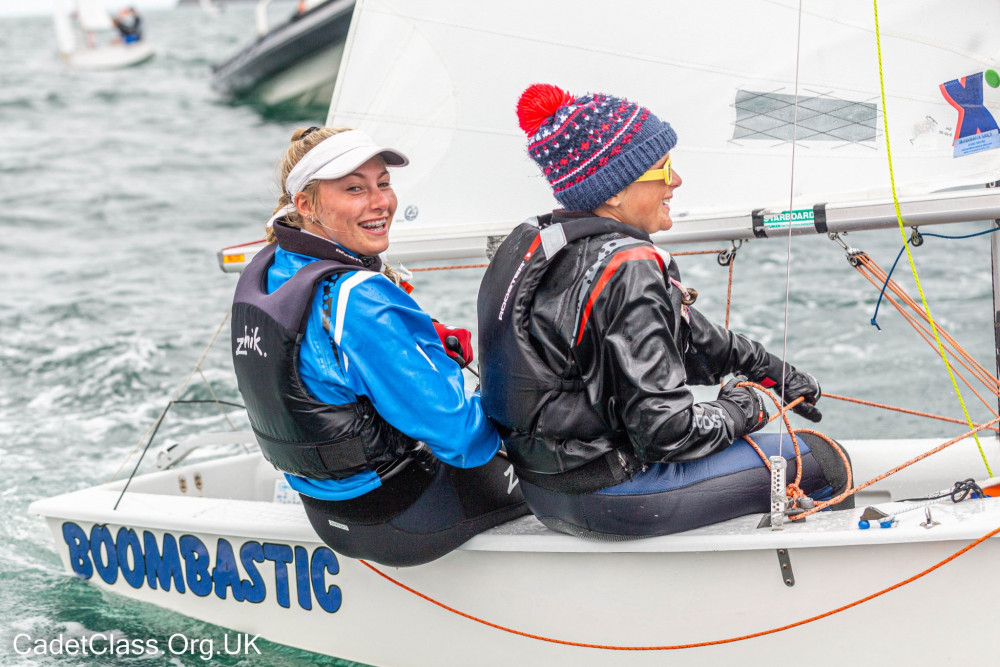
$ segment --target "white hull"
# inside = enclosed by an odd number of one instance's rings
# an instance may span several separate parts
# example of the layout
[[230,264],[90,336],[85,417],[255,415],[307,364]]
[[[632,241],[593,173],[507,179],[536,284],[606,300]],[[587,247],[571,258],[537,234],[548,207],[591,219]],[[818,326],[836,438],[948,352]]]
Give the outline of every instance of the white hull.
[[[104,524],[126,562],[124,568],[91,573],[90,580],[100,587],[238,631],[309,650],[376,665],[647,664],[760,664],[783,655],[808,656],[811,664],[832,664],[862,654],[866,662],[893,660],[893,664],[949,664],[958,654],[965,660],[993,660],[990,613],[1000,595],[1000,539],[991,539],[919,581],[842,613],[776,635],[779,644],[760,638],[718,646],[672,651],[615,651],[562,645],[507,633],[449,612],[380,577],[358,561],[334,555],[318,542],[300,506],[273,502],[277,474],[258,454],[227,458],[136,478],[116,511],[112,511],[122,481],[37,502],[30,509],[47,517],[68,572],[93,562],[94,552],[78,546],[71,554],[64,526],[90,540],[94,524]],[[856,526],[864,504],[933,491],[967,475],[978,456],[973,446],[949,450],[897,480],[879,483],[853,512],[820,514],[780,531],[755,528],[760,516],[750,516],[674,536],[617,543],[595,543],[551,532],[529,517],[478,536],[445,558],[417,568],[378,568],[416,590],[458,610],[518,631],[565,641],[616,646],[665,646],[728,639],[798,622],[868,596],[924,570],[1000,526],[1000,498],[934,505],[933,514],[940,525],[925,530],[922,510],[904,514],[895,528],[861,530]],[[152,589],[134,561],[151,539],[164,554],[185,535],[196,537],[208,555],[206,575],[215,582],[199,595],[190,584],[198,579],[182,554],[176,560],[187,591]],[[938,443],[926,441],[847,442],[860,476],[895,464]],[[785,585],[776,550],[788,548],[795,585]],[[228,568],[236,573],[249,598],[239,602],[225,583]],[[284,607],[279,586],[282,559],[288,560]],[[380,641],[373,628],[393,627],[393,642]],[[134,547],[126,548],[128,533],[120,527],[135,529]],[[989,439],[987,455],[996,459],[998,443]],[[108,562],[107,548],[96,548],[101,564]],[[194,552],[190,538],[179,551]],[[272,558],[260,555],[266,543]],[[925,477],[932,469],[938,485]]]
[[150,60],[156,53],[155,46],[147,42],[138,42],[133,44],[117,44],[88,48],[84,48],[60,54],[64,61],[73,68],[88,70],[105,70],[120,69],[138,65]]

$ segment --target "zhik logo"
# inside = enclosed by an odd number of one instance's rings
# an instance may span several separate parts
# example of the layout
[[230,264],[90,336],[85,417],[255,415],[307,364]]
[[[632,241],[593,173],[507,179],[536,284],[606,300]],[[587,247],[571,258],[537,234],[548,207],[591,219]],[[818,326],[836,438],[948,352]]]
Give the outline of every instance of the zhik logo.
[[235,338],[237,346],[236,350],[234,354],[238,356],[246,356],[249,350],[255,350],[260,356],[267,357],[267,353],[262,350],[259,345],[260,341],[260,337],[258,333],[259,328],[255,327],[252,333],[248,332],[248,328],[245,324],[244,331],[244,336]]
[[504,473],[504,477],[508,477],[508,487],[507,492],[509,496],[520,481],[515,475],[513,465],[510,465]]

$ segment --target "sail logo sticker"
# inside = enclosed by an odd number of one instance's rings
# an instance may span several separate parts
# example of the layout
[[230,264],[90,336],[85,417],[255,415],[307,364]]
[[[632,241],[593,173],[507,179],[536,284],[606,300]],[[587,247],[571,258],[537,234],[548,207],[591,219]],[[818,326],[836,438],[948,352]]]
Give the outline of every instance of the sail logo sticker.
[[260,356],[267,357],[267,353],[262,350],[259,345],[260,341],[260,337],[258,333],[259,328],[255,327],[251,335],[248,328],[245,324],[245,335],[242,337],[236,337],[237,348],[234,354],[238,356],[247,356],[249,350],[255,350]]
[[953,143],[953,157],[959,157],[989,150],[1000,148],[1000,130],[995,117],[985,104],[984,83],[992,88],[1000,88],[1000,73],[991,69],[940,84],[940,90],[946,101],[959,112]]

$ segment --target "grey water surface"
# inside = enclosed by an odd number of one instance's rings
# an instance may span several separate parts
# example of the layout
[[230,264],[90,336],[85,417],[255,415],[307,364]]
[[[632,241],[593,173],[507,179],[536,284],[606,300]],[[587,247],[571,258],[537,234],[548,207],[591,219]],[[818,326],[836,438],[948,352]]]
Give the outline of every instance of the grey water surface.
[[[254,109],[222,102],[209,88],[210,68],[248,41],[253,33],[252,3],[235,3],[217,18],[190,7],[146,14],[148,37],[161,47],[154,61],[133,69],[96,73],[73,71],[56,59],[51,22],[45,17],[0,20],[0,312],[0,664],[76,665],[141,663],[148,658],[21,655],[12,649],[16,633],[45,638],[102,632],[165,642],[176,632],[192,638],[221,637],[223,629],[108,594],[63,573],[50,532],[27,508],[34,500],[104,482],[128,473],[136,458],[118,470],[194,366],[227,311],[236,278],[219,270],[215,253],[221,247],[259,238],[277,193],[273,167],[296,126],[322,123],[323,118],[267,118]],[[789,361],[817,376],[826,391],[952,416],[962,415],[942,362],[899,318],[883,306],[879,332],[870,324],[877,293],[848,266],[839,247],[824,238],[798,238],[792,245],[787,344]],[[994,368],[989,239],[929,240],[913,253],[935,318],[988,368]],[[786,243],[756,241],[743,246],[736,261],[732,324],[780,354],[784,344]],[[963,428],[825,400],[821,430],[839,439],[878,437],[951,437]],[[449,273],[418,273],[414,295],[439,320],[474,328],[476,291],[481,269]],[[724,315],[726,273],[710,255],[680,259],[686,283],[700,290],[698,308],[719,321]],[[228,425],[212,405],[177,406],[161,428],[160,441]],[[260,657],[213,656],[213,665],[300,665],[348,663],[267,643]],[[240,402],[225,336],[203,362],[204,374],[221,400]],[[848,237],[888,268],[901,244],[898,231]],[[167,656],[170,665],[204,665],[203,655]],[[987,410],[967,390],[964,394],[976,420],[984,420]],[[988,228],[984,222],[942,229],[945,234],[968,233]],[[184,398],[209,398],[200,377]],[[248,424],[238,409],[229,416],[239,428]],[[911,286],[907,266],[896,271]],[[155,469],[148,457],[141,470]]]

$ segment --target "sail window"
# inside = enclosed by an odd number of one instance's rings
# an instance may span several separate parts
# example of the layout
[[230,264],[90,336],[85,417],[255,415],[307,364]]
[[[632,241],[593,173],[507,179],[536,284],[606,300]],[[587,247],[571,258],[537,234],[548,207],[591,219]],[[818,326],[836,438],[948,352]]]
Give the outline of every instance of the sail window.
[[792,141],[793,125],[798,124],[797,141],[873,142],[876,138],[877,107],[875,103],[851,101],[826,95],[812,96],[798,95],[798,117],[795,118],[795,95],[744,90],[738,90],[734,106],[736,110],[733,139],[746,140]]

